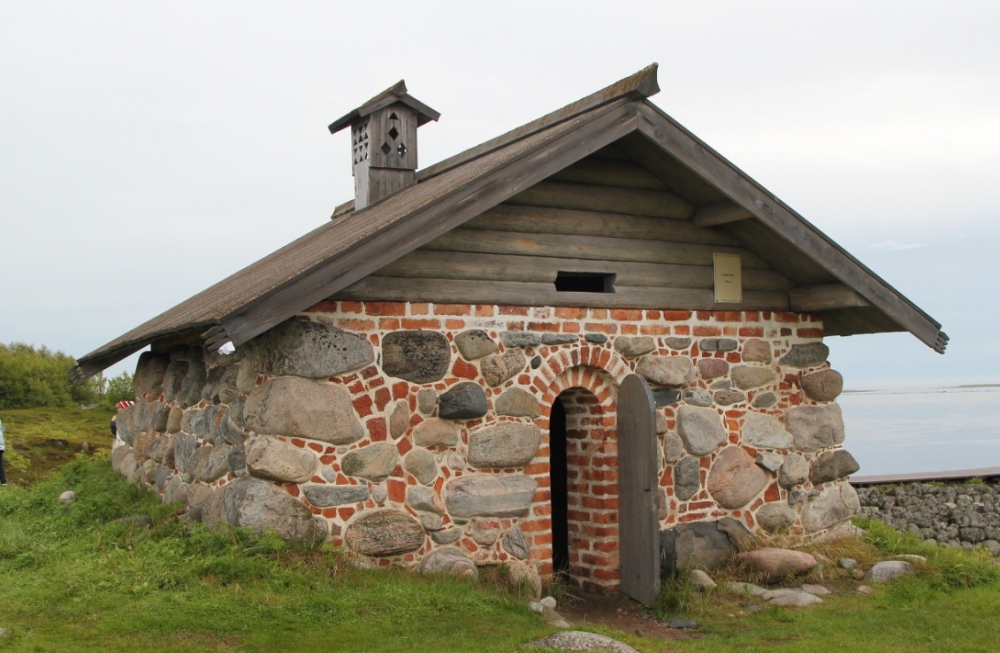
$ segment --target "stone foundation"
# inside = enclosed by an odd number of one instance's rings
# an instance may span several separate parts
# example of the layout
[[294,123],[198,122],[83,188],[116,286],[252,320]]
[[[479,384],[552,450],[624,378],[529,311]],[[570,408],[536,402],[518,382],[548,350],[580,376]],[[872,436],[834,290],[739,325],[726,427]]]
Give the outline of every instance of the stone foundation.
[[859,509],[857,494],[845,480],[858,466],[841,446],[845,434],[836,400],[843,384],[839,374],[829,368],[818,316],[763,312],[703,312],[325,301],[224,356],[206,353],[197,346],[160,348],[143,355],[136,372],[137,404],[121,413],[114,465],[125,477],[161,492],[165,501],[186,500],[191,515],[207,522],[275,529],[285,537],[322,537],[382,563],[416,563],[436,548],[455,547],[477,565],[526,560],[544,576],[553,573],[549,417],[557,398],[566,411],[567,525],[571,579],[583,586],[612,587],[618,582],[618,489],[616,401],[618,384],[633,371],[649,380],[657,405],[661,526],[732,517],[752,531],[822,532],[853,516]]

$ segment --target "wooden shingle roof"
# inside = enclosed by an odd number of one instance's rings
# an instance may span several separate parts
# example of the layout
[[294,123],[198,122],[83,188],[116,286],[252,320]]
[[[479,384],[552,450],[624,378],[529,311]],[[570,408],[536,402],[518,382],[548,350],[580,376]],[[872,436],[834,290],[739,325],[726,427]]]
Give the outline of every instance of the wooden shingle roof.
[[416,173],[416,183],[358,212],[339,211],[331,221],[79,359],[78,372],[89,377],[155,341],[195,334],[211,349],[230,341],[238,346],[319,301],[326,298],[606,146],[616,144],[654,175],[669,178],[678,198],[679,215],[699,226],[722,229],[796,284],[789,294],[789,309],[805,312],[822,311],[829,336],[907,330],[939,352],[943,352],[948,338],[932,318],[773,195],[646,99],[658,89],[655,64],[588,97]]

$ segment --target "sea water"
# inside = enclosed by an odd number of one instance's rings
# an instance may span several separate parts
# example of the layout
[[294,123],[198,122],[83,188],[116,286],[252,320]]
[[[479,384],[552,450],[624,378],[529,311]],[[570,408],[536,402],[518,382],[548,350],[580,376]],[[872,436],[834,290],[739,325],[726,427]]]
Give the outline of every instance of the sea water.
[[844,392],[837,400],[842,409],[846,433],[845,448],[852,453],[861,466],[857,476],[935,472],[994,467],[1000,467],[1000,386],[960,386],[952,387]]

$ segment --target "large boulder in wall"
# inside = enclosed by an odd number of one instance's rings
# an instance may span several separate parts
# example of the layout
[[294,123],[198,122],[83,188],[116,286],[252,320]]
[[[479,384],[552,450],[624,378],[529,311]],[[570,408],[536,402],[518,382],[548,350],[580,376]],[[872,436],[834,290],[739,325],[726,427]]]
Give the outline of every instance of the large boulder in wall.
[[693,569],[708,570],[721,565],[731,558],[740,547],[754,539],[747,528],[734,519],[727,517],[715,522],[689,522],[660,532],[660,558],[661,574],[666,575]]
[[279,325],[256,340],[253,347],[258,371],[276,376],[290,375],[314,379],[327,378],[374,363],[374,352],[371,343],[364,337],[321,323],[293,319]]
[[272,530],[287,540],[313,540],[317,534],[316,526],[309,508],[282,489],[273,484],[263,480],[248,476],[236,480],[224,487],[223,512],[225,519],[230,525],[246,527],[261,533]]
[[349,444],[360,440],[365,434],[365,430],[354,410],[349,393],[343,386],[319,383],[296,377],[271,378],[253,390],[244,407],[244,419],[247,429],[262,434],[296,436],[328,442],[336,445]]

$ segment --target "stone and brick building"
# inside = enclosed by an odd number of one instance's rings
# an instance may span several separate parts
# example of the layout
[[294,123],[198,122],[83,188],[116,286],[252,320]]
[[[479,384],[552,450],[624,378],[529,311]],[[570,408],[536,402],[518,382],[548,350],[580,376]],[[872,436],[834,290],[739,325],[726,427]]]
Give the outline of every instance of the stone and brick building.
[[858,498],[846,479],[858,466],[846,450],[838,397],[843,378],[830,367],[824,336],[906,330],[942,353],[947,341],[938,323],[648,100],[657,90],[654,65],[582,100],[428,168],[417,170],[417,127],[440,116],[397,84],[331,125],[331,132],[350,127],[356,196],[316,230],[80,359],[80,373],[92,374],[145,347],[136,372],[137,404],[121,414],[113,464],[121,473],[172,500],[185,500],[192,518],[278,531],[289,538],[323,537],[380,563],[437,564],[453,569],[508,562],[518,574],[549,576],[560,570],[581,586],[618,587],[647,602],[658,584],[658,532],[679,524],[730,519],[753,531],[827,532],[859,511]]

